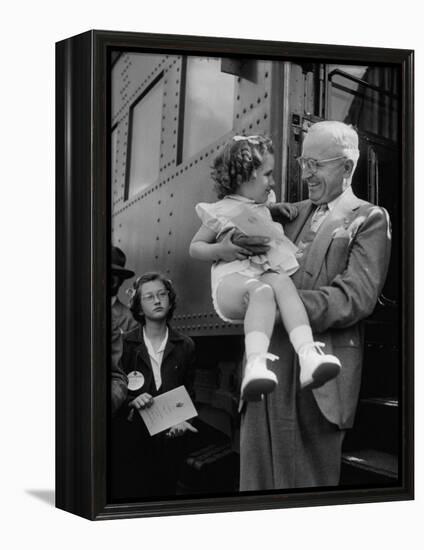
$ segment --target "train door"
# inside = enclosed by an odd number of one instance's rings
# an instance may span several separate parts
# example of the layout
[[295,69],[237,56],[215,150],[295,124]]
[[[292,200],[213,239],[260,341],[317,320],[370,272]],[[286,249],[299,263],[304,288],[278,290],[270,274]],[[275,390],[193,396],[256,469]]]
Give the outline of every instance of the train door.
[[[287,171],[287,200],[293,202],[307,198],[307,190],[300,178],[299,169],[295,160],[301,153],[303,137],[313,123],[322,120],[338,120],[355,125],[358,132],[360,143],[360,158],[353,180],[354,191],[359,197],[385,208],[389,213],[393,229],[391,260],[387,280],[374,312],[365,322],[364,366],[360,399],[355,425],[345,440],[341,483],[345,485],[369,483],[396,483],[398,478],[399,417],[400,341],[400,286],[399,213],[400,187],[398,125],[398,75],[390,68],[357,66],[309,65],[295,68],[291,95],[296,94],[295,109],[290,112],[288,143],[289,155]],[[299,94],[299,83],[303,88],[303,94]]]

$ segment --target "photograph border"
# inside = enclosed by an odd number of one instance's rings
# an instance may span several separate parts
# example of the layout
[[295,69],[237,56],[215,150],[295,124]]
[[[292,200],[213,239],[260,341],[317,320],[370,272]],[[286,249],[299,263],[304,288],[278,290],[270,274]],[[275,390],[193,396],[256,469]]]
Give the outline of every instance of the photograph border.
[[[279,42],[270,41],[103,31],[90,31],[56,43],[56,507],[92,520],[181,514],[222,512],[369,502],[408,500],[414,498],[414,383],[413,378],[414,290],[414,210],[414,52],[410,50]],[[271,60],[324,60],[328,62],[383,63],[399,66],[401,76],[400,150],[401,156],[401,238],[401,356],[402,360],[400,409],[402,445],[399,463],[401,485],[394,487],[282,491],[227,496],[183,498],[138,503],[112,504],[107,503],[106,461],[107,457],[109,333],[108,278],[111,217],[108,159],[110,155],[110,115],[108,111],[110,88],[109,60],[112,49],[150,53],[254,57]]]

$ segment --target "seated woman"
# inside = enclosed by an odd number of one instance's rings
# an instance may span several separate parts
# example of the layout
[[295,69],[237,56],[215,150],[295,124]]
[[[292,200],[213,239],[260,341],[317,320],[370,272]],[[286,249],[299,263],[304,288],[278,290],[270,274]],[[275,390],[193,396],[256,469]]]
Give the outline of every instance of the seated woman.
[[176,304],[176,294],[171,282],[158,272],[149,272],[136,279],[131,290],[131,311],[138,324],[137,328],[125,335],[120,367],[128,378],[128,394],[126,402],[112,420],[111,448],[112,452],[111,483],[111,496],[113,501],[137,498],[175,495],[181,454],[181,442],[178,437],[189,431],[194,432],[198,431],[188,422],[183,422],[158,435],[150,436],[138,410],[151,406],[156,396],[182,385],[190,392],[194,375],[194,344],[191,339],[172,328],[170,323]]

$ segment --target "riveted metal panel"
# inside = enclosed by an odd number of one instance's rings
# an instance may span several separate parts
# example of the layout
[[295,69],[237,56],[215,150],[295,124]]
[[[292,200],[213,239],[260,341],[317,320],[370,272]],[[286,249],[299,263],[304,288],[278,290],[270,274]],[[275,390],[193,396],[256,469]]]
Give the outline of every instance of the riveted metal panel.
[[[226,324],[216,315],[212,304],[210,282],[210,264],[189,258],[189,245],[200,224],[195,211],[195,205],[199,202],[213,202],[217,200],[210,175],[211,160],[234,133],[253,134],[262,133],[270,135],[270,104],[272,73],[272,62],[256,61],[256,82],[238,78],[235,95],[234,129],[177,166],[178,126],[184,122],[180,118],[182,56],[154,56],[147,64],[140,54],[128,54],[118,61],[116,68],[123,73],[121,84],[125,89],[120,94],[120,103],[114,105],[120,133],[114,189],[119,191],[114,197],[113,230],[113,241],[127,253],[128,266],[138,274],[152,270],[161,271],[171,278],[178,292],[178,305],[174,321],[175,326],[184,332],[196,336],[227,334],[241,334],[241,325]],[[147,85],[162,72],[164,80],[159,178],[150,186],[128,200],[123,201],[123,190],[128,142],[128,113],[131,105]],[[120,289],[123,294],[129,282]],[[132,78],[136,84],[126,85]]]
[[143,91],[161,72],[171,56],[156,55],[152,54],[128,53],[121,57],[113,68],[112,89],[112,125],[117,122],[126,115],[131,105]]
[[270,103],[272,72],[272,66],[271,62],[258,60],[256,63],[257,68],[256,73],[256,82],[238,78],[238,87],[236,99],[235,128],[237,133],[254,134],[270,134]]

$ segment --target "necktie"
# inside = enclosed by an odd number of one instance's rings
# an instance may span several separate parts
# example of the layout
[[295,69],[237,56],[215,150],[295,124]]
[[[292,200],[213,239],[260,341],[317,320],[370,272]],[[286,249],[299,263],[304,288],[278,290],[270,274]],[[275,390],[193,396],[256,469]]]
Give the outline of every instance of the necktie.
[[318,206],[314,213],[312,217],[311,224],[309,230],[303,235],[302,239],[298,244],[298,250],[295,257],[299,258],[302,257],[306,249],[314,239],[319,228],[320,227],[329,211],[328,204],[323,204]]

